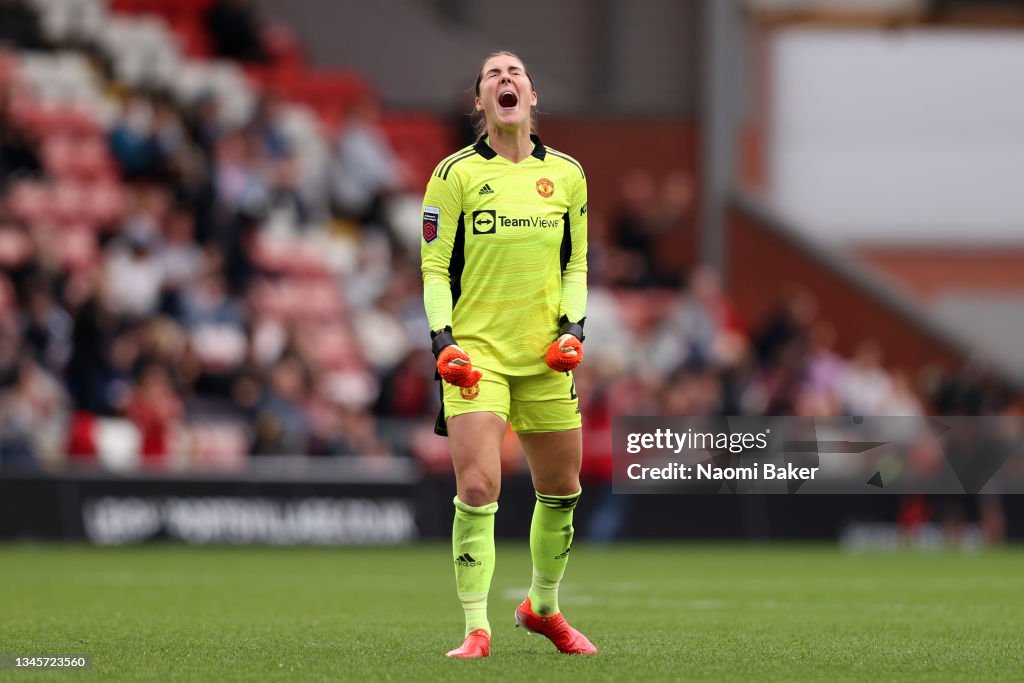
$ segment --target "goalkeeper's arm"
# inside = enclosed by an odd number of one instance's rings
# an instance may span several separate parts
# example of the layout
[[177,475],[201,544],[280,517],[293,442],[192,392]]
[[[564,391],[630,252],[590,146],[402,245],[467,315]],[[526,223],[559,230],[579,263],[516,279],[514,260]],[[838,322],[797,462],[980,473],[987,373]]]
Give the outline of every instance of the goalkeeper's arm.
[[548,366],[557,371],[562,372],[573,370],[579,365],[583,357],[582,343],[584,339],[583,329],[587,297],[587,192],[586,179],[581,175],[572,190],[569,214],[569,225],[570,249],[567,260],[563,262],[560,304],[559,336],[548,348],[545,360]]

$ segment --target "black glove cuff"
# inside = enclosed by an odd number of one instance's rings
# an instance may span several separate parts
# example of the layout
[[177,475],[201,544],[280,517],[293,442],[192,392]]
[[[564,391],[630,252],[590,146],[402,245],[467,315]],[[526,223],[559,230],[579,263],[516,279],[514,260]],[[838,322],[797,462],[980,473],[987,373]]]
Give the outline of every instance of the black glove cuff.
[[584,326],[586,319],[585,317],[575,323],[569,321],[567,316],[563,315],[559,322],[560,324],[559,337],[565,334],[569,334],[575,337],[582,342],[585,340],[584,330]]
[[452,327],[446,326],[442,331],[431,331],[432,345],[432,352],[436,360],[446,347],[457,344],[452,334]]

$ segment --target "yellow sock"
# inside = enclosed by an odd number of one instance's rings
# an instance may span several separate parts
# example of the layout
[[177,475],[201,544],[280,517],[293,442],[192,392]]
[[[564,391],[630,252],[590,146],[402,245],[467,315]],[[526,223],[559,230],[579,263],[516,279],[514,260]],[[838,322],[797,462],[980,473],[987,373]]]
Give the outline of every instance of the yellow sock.
[[533,577],[531,587],[528,593],[533,611],[538,615],[545,616],[558,613],[558,588],[566,567],[574,533],[572,522],[574,509],[582,492],[566,496],[545,495],[538,492],[530,533],[530,544],[533,563]]
[[478,629],[483,629],[490,633],[490,628],[487,616],[487,599],[494,568],[495,555],[494,532],[494,516],[498,508],[497,502],[478,507],[469,506],[455,496],[454,503],[456,509],[453,527],[452,544],[458,595],[464,610],[466,622],[466,634]]

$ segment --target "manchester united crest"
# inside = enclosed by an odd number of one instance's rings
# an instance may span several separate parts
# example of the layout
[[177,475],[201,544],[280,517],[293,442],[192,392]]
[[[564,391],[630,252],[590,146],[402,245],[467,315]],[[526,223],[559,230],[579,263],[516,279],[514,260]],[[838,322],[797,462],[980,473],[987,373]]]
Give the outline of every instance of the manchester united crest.
[[460,393],[463,399],[469,400],[473,400],[479,396],[480,391],[479,384],[476,384],[471,387],[467,387],[461,388]]
[[537,191],[542,197],[547,198],[551,197],[555,189],[554,183],[550,180],[546,178],[542,178],[537,181],[536,186]]

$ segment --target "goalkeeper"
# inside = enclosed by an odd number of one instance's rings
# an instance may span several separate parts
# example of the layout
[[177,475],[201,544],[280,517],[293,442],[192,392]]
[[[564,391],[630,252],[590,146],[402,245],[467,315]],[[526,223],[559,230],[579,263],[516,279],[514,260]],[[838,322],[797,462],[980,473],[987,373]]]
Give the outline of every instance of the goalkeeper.
[[478,142],[442,160],[429,180],[424,201],[421,250],[425,305],[442,387],[442,408],[436,431],[449,437],[456,478],[453,555],[458,593],[466,618],[465,642],[448,657],[485,657],[491,654],[487,599],[495,563],[494,522],[500,487],[500,450],[507,423],[519,435],[531,472],[537,499],[529,536],[534,573],[528,594],[514,614],[518,625],[549,638],[563,654],[593,654],[597,648],[565,621],[558,606],[558,588],[572,547],[572,514],[581,494],[579,475],[582,457],[581,418],[572,372],[583,358],[583,329],[586,303],[587,191],[583,168],[573,158],[543,145],[533,131],[537,94],[524,64],[514,53],[498,52],[485,59],[477,76],[475,110],[480,117]]

